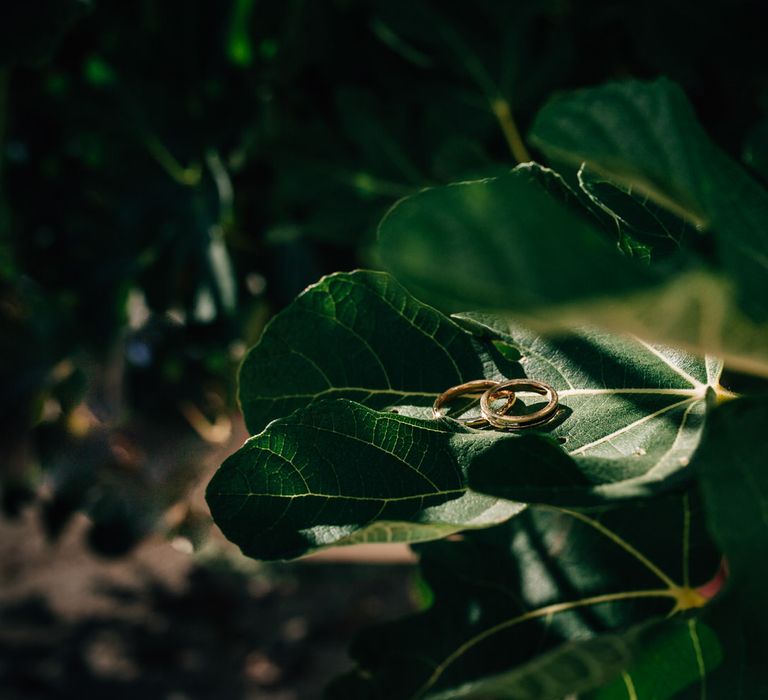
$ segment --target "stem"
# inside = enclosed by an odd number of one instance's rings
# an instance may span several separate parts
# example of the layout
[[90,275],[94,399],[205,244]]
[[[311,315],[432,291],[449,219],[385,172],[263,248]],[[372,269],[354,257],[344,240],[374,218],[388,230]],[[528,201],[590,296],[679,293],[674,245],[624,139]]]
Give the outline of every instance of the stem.
[[152,135],[147,138],[145,144],[147,149],[157,162],[168,174],[171,178],[180,184],[188,186],[195,186],[200,183],[202,176],[202,168],[197,164],[184,168],[178,161],[157,137]]
[[219,222],[225,224],[230,224],[234,218],[234,191],[231,179],[228,172],[221,159],[219,154],[216,150],[212,149],[206,153],[206,163],[216,186],[219,202]]
[[563,508],[552,507],[555,510],[561,512],[575,518],[592,527],[615,543],[642,564],[672,589],[676,590],[681,587],[676,583],[664,572],[630,544],[614,532],[597,521],[581,513]]
[[699,638],[695,619],[688,620],[689,635],[691,639],[695,655],[700,679],[701,689],[701,700],[706,700],[706,667]]
[[624,682],[627,692],[629,700],[638,700],[638,698],[634,684],[630,675],[626,671],[622,671],[622,678]]
[[506,140],[512,154],[518,163],[530,162],[531,158],[525,146],[517,126],[514,120],[509,103],[504,98],[498,97],[491,102],[491,108],[498,121]]

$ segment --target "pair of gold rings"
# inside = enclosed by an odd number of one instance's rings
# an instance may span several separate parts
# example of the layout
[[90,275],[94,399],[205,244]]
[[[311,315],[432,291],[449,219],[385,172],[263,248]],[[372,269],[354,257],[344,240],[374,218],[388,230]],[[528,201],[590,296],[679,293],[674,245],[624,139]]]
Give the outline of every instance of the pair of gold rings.
[[[437,397],[433,406],[433,417],[442,419],[444,405],[453,400],[462,396],[480,398],[480,407],[481,417],[456,420],[470,427],[484,427],[488,425],[501,429],[516,430],[538,427],[552,420],[556,413],[559,399],[556,390],[544,382],[528,379],[512,379],[499,382],[492,380],[474,380],[449,388]],[[547,404],[542,408],[530,413],[520,414],[513,414],[512,410],[517,400],[516,392],[530,391],[547,397]],[[506,403],[499,409],[494,408],[493,402],[501,398],[507,398]]]

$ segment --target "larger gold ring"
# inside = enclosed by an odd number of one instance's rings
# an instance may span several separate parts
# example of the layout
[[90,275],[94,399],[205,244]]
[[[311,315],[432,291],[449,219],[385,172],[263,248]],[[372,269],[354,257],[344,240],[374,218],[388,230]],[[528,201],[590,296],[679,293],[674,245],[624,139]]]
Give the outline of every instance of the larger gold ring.
[[[480,400],[480,408],[483,418],[494,427],[514,430],[538,426],[548,421],[556,411],[559,399],[556,390],[544,382],[528,379],[512,379],[500,383],[484,392]],[[505,407],[501,412],[494,410],[491,403],[495,399],[505,395],[503,392],[511,390],[518,392],[528,390],[549,398],[545,407],[529,414],[515,415],[508,415]]]
[[[461,396],[480,397],[482,391],[497,389],[494,393],[497,397],[504,396],[508,399],[502,410],[502,414],[512,408],[516,399],[514,392],[510,391],[499,390],[499,382],[494,380],[474,380],[447,389],[437,397],[433,405],[433,417],[437,419],[444,417],[441,411],[444,404]],[[469,427],[484,427],[490,422],[483,417],[468,419],[455,419]]]

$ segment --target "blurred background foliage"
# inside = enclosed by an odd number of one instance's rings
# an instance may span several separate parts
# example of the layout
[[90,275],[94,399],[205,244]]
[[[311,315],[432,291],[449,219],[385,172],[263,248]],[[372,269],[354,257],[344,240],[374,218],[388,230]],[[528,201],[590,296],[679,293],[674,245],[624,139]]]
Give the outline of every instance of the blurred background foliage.
[[477,0],[284,0],[4,0],[0,13],[0,469],[4,513],[11,516],[32,499],[39,501],[46,529],[54,537],[78,509],[92,517],[91,543],[101,554],[122,554],[149,532],[184,532],[194,540],[204,535],[206,515],[173,507],[210,466],[210,453],[238,427],[234,377],[239,361],[271,315],[322,273],[377,264],[370,247],[379,218],[396,200],[426,186],[501,173],[528,156],[521,136],[544,101],[555,91],[625,77],[669,76],[684,87],[711,136],[764,177],[768,174],[768,75],[765,71],[759,2],[600,2],[596,0]]

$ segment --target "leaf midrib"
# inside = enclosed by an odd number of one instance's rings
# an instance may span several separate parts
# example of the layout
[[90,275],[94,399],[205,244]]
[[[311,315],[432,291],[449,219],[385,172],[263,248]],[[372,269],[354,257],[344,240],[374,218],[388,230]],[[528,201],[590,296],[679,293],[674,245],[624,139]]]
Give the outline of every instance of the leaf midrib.
[[355,496],[343,494],[329,494],[310,492],[295,494],[284,494],[249,492],[236,493],[218,492],[210,495],[217,497],[242,498],[275,498],[289,500],[311,497],[322,498],[332,500],[341,500],[373,502],[402,502],[439,496],[468,493],[466,488],[440,490],[405,496],[393,497],[371,496]]
[[644,415],[643,417],[632,422],[625,426],[594,441],[569,452],[569,456],[577,456],[583,452],[603,443],[611,440],[615,437],[624,433],[648,421],[658,417],[669,411],[683,406],[688,403],[693,403],[702,399],[694,398],[688,398],[681,401],[670,404],[652,413]]

